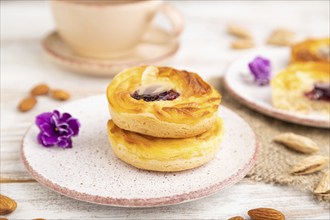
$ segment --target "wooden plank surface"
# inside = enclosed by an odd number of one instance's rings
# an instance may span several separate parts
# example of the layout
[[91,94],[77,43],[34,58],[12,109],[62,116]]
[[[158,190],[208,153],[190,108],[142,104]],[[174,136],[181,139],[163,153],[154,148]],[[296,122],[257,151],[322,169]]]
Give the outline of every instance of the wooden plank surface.
[[[102,218],[123,219],[127,218],[136,219],[225,219],[233,215],[245,213],[249,209],[261,206],[269,206],[285,211],[291,219],[329,219],[328,211],[314,201],[311,195],[288,188],[244,181],[223,192],[202,200],[176,206],[147,209],[128,209],[100,206],[77,201],[64,197],[44,188],[33,181],[19,160],[19,151],[21,139],[29,125],[33,122],[36,114],[55,109],[63,104],[44,97],[39,99],[37,107],[32,111],[24,114],[17,112],[16,107],[20,99],[27,95],[30,88],[37,83],[44,82],[55,88],[62,88],[72,93],[72,100],[103,93],[111,78],[96,78],[73,74],[54,65],[45,58],[40,47],[40,40],[55,27],[46,1],[1,1],[1,128],[0,169],[1,193],[12,197],[18,201],[19,207],[13,214],[9,215],[9,219],[27,219],[36,218],[61,219]],[[234,51],[229,48],[230,42],[234,39],[225,33],[227,23],[237,23],[245,26],[254,34],[257,46],[262,48],[269,33],[276,27],[287,27],[297,32],[300,37],[309,36],[329,36],[329,1],[302,1],[284,2],[270,1],[266,2],[256,1],[243,2],[237,1],[169,1],[183,13],[186,21],[186,28],[181,38],[181,46],[179,52],[166,64],[200,73],[206,80],[216,84],[230,61],[250,51]],[[155,23],[163,25],[167,22],[160,15]]]
[[328,219],[329,215],[328,211],[315,203],[311,196],[288,188],[263,184],[258,184],[248,181],[244,181],[227,190],[197,201],[172,206],[152,208],[126,208],[110,207],[98,205],[77,201],[58,194],[42,187],[37,183],[21,183],[1,184],[1,190],[3,194],[9,195],[18,202],[18,206],[17,210],[7,217],[10,219],[18,219],[22,218],[27,219],[39,218],[54,219],[94,219],[98,218],[109,219],[208,219],[226,219],[236,215],[240,215],[247,218],[246,212],[250,209],[258,207],[272,207],[280,210],[284,212],[288,219]]

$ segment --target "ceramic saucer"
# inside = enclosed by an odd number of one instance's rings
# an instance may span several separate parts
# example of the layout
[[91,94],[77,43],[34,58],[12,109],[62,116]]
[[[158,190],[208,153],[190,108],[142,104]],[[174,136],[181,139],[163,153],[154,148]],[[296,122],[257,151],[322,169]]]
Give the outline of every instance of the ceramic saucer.
[[273,106],[271,102],[271,86],[257,86],[253,81],[252,76],[249,72],[248,63],[257,56],[265,57],[271,61],[273,72],[275,74],[286,67],[289,63],[290,57],[290,49],[286,48],[277,49],[273,48],[264,49],[255,51],[232,62],[229,66],[224,77],[225,86],[230,93],[240,102],[253,109],[272,117],[297,124],[305,125],[324,128],[330,128],[330,120],[329,116],[320,114],[315,112],[307,114],[278,109]]
[[58,65],[77,73],[83,74],[105,76],[112,76],[124,69],[133,66],[145,64],[145,65],[157,63],[175,54],[179,47],[179,42],[177,38],[173,37],[166,31],[159,28],[153,27],[146,33],[147,39],[153,39],[153,42],[140,42],[130,54],[118,58],[108,59],[96,59],[83,57],[75,53],[69,47],[61,38],[57,31],[53,32],[46,36],[42,41],[42,47],[48,57]]
[[221,106],[219,113],[224,123],[224,134],[219,151],[214,159],[201,167],[181,172],[156,172],[141,170],[127,164],[116,157],[113,152],[107,136],[107,122],[109,118],[107,96],[101,95],[78,100],[58,109],[62,112],[68,112],[80,120],[81,126],[79,135],[73,139],[73,149],[62,149],[57,147],[49,148],[43,147],[37,143],[38,128],[34,125],[29,128],[22,142],[21,157],[25,166],[29,172],[38,182],[52,190],[72,198],[88,202],[114,206],[139,207],[161,206],[181,203],[205,197],[220,191],[238,182],[245,176],[255,163],[258,144],[256,137],[250,126],[240,117],[228,108]]

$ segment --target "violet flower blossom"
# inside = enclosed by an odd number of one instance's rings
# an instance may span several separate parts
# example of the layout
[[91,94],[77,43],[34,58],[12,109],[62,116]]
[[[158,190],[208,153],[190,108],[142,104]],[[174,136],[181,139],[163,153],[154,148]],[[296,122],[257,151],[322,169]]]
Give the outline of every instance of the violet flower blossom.
[[46,112],[41,114],[37,116],[35,122],[38,127],[40,131],[37,137],[38,143],[46,147],[51,147],[55,145],[62,148],[72,148],[72,137],[78,135],[79,131],[80,124],[78,120],[72,117],[69,113],[65,113],[61,114],[57,109],[52,112]]
[[254,76],[254,80],[260,85],[268,85],[270,81],[271,77],[271,65],[269,60],[265,58],[258,56],[260,57],[257,57],[252,61],[248,64],[250,70],[252,75]]

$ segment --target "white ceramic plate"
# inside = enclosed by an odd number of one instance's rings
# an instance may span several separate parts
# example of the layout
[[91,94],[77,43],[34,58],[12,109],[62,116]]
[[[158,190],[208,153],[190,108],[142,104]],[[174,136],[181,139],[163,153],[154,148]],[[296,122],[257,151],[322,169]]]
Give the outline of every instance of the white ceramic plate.
[[28,171],[41,184],[57,192],[72,198],[93,203],[116,206],[137,207],[169,205],[193,200],[207,196],[219,191],[241,180],[253,166],[256,160],[257,140],[249,125],[241,118],[230,110],[224,107],[220,107],[220,115],[223,119],[225,128],[220,150],[215,159],[203,166],[189,171],[166,173],[146,171],[137,169],[119,160],[113,153],[107,137],[107,122],[109,118],[106,96],[96,96],[76,101],[66,105],[59,109],[62,112],[68,112],[80,120],[82,126],[78,137],[73,138],[74,147],[70,149],[52,148],[45,148],[38,144],[36,140],[38,129],[34,124],[29,128],[22,142],[21,157]]
[[284,68],[288,65],[290,58],[290,50],[287,48],[274,49],[268,49],[256,51],[232,62],[229,66],[224,77],[225,86],[230,93],[241,102],[253,109],[272,117],[293,123],[317,127],[330,128],[330,118],[325,115],[315,113],[307,114],[293,112],[277,109],[271,105],[271,86],[259,86],[255,84],[248,68],[248,63],[257,56],[261,56],[270,59],[273,70],[272,72],[275,73]]

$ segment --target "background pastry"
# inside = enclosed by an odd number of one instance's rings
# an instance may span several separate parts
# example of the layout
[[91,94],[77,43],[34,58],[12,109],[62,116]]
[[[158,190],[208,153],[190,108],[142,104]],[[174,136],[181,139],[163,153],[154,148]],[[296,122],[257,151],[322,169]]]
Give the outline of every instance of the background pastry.
[[308,39],[302,42],[296,44],[292,46],[291,51],[291,62],[307,61],[326,62],[330,62],[330,38],[322,38],[320,39]]
[[122,160],[138,168],[148,170],[169,172],[174,171],[180,171],[198,167],[214,158],[219,148],[223,131],[222,119],[218,118],[210,130],[194,137],[179,139],[167,139],[152,137],[124,130],[115,125],[112,120],[108,120],[108,134],[114,153]]
[[298,111],[308,113],[314,111],[330,115],[330,74],[329,70],[330,68],[328,63],[316,62],[305,62],[303,63],[296,63],[289,66],[274,77],[271,82],[272,92],[272,103],[276,108],[294,111]]
[[168,67],[140,66],[125,70],[117,75],[112,81],[107,89],[107,94],[111,116],[115,124],[120,128],[131,131],[156,137],[169,138],[183,138],[195,136],[209,130],[213,125],[217,117],[217,112],[221,99],[220,94],[210,85],[201,79],[197,74],[183,70],[178,70]]

